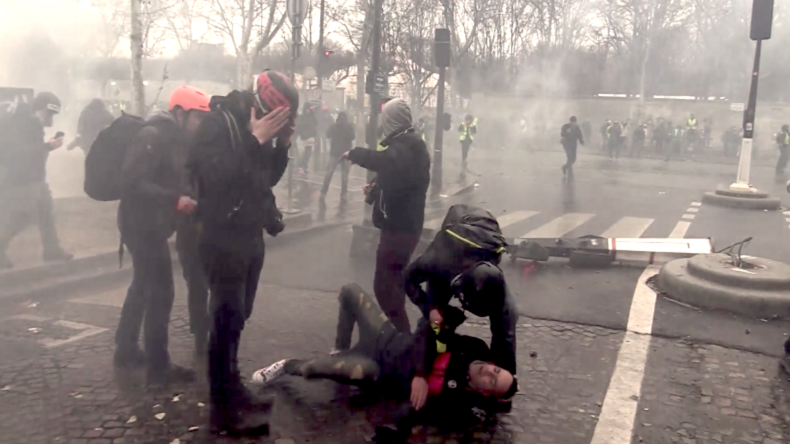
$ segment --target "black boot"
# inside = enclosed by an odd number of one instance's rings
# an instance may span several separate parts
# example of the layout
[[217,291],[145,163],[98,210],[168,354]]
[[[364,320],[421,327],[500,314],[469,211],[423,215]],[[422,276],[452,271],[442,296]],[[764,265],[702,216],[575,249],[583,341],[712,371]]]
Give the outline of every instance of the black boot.
[[240,333],[232,338],[231,349],[232,356],[231,365],[231,376],[234,382],[233,396],[235,404],[239,406],[244,410],[255,411],[268,414],[272,408],[274,400],[270,397],[260,397],[250,391],[243,383],[238,365],[238,352],[240,341]]
[[260,413],[250,414],[242,414],[240,410],[232,407],[222,408],[218,406],[212,405],[210,412],[210,432],[214,434],[225,434],[236,437],[243,436],[264,436],[269,434],[269,426],[268,415]]
[[124,348],[117,348],[114,355],[114,365],[121,368],[136,367],[140,367],[144,366],[146,362],[144,352],[138,347],[137,346],[128,349]]

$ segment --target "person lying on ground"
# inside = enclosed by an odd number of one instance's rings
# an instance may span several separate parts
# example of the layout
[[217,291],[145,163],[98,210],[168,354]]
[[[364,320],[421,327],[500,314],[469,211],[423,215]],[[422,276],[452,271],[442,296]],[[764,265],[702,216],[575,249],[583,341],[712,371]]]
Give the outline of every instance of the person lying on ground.
[[[335,348],[329,356],[307,360],[291,359],[280,361],[255,372],[252,379],[255,384],[264,385],[285,374],[307,378],[322,378],[359,386],[364,389],[374,388],[387,397],[409,402],[399,416],[396,430],[377,428],[378,442],[403,441],[410,435],[412,425],[436,412],[458,424],[472,424],[485,419],[498,412],[497,404],[510,401],[518,390],[517,381],[510,372],[491,363],[491,353],[484,340],[455,333],[455,329],[465,321],[463,311],[451,306],[432,311],[430,320],[422,318],[414,332],[399,332],[374,300],[356,284],[348,284],[342,288],[339,295],[340,307]],[[351,349],[352,334],[355,323],[358,327],[359,342]]]

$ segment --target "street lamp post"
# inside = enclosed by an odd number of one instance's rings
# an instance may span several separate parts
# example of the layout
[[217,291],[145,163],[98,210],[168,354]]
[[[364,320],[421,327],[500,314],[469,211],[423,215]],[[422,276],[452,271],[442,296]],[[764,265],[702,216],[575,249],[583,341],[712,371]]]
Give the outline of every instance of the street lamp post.
[[774,0],[753,0],[750,36],[756,43],[753,67],[747,107],[744,112],[743,125],[744,134],[739,159],[736,181],[729,187],[731,191],[740,192],[757,192],[750,184],[750,171],[753,143],[757,98],[762,41],[770,39],[771,34]]
[[433,169],[431,177],[431,194],[436,195],[441,194],[443,179],[442,159],[443,147],[443,133],[445,129],[445,118],[444,114],[445,96],[445,84],[446,68],[450,66],[451,60],[451,48],[450,33],[449,29],[435,29],[434,50],[435,63],[439,70],[438,77],[437,100],[434,147],[433,165]]

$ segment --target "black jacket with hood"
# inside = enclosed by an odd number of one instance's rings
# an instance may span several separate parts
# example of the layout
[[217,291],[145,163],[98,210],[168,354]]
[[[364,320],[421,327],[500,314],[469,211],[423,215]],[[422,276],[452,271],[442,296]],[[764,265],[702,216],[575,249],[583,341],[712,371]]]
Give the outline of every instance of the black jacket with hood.
[[349,158],[352,162],[376,173],[376,192],[372,217],[374,225],[384,231],[406,234],[420,234],[423,228],[426,198],[430,179],[430,157],[425,143],[414,131],[411,125],[411,112],[405,102],[399,99],[393,99],[386,104],[382,116],[382,126],[388,135],[380,144],[386,148],[382,151],[376,151],[364,148],[355,148],[349,152]]
[[45,181],[46,175],[46,164],[51,148],[44,140],[44,127],[42,123],[34,114],[29,105],[25,104],[19,104],[12,113],[5,115],[0,122],[0,171],[0,186],[22,186]]
[[78,130],[79,136],[78,143],[84,150],[88,151],[100,132],[114,121],[115,117],[108,111],[104,103],[101,99],[94,99],[87,105],[81,113],[78,122]]
[[339,114],[336,122],[330,125],[325,136],[330,140],[330,153],[333,157],[337,157],[350,150],[355,139],[355,130],[353,126],[348,120],[347,114],[344,112],[339,113]]
[[192,195],[188,184],[184,177],[184,169],[188,140],[170,112],[159,112],[148,119],[145,126],[140,130],[127,148],[121,174],[122,195],[118,211],[118,221],[122,239],[127,240],[133,237],[155,238],[160,240],[169,238],[175,231],[178,215],[176,208],[180,195]]
[[276,147],[270,142],[260,144],[249,129],[250,110],[253,104],[253,96],[246,92],[233,91],[227,96],[212,96],[211,110],[199,127],[194,146],[190,153],[188,168],[198,194],[197,218],[201,226],[202,234],[201,242],[223,250],[240,253],[263,250],[263,230],[272,219],[280,217],[272,190],[284,174],[288,161],[288,145],[278,143]]

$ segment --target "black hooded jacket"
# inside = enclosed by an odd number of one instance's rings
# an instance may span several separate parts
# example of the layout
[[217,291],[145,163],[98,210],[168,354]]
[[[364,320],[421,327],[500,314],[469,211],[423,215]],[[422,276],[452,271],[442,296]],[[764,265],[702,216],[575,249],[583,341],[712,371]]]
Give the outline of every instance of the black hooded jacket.
[[80,115],[78,123],[79,144],[84,150],[88,151],[101,130],[105,128],[113,122],[115,118],[107,109],[103,101],[99,99],[93,99],[83,110]]
[[194,182],[198,196],[197,218],[202,227],[202,242],[223,250],[241,252],[263,249],[263,229],[275,215],[279,215],[272,189],[284,174],[288,161],[288,146],[269,142],[260,144],[248,128],[252,97],[245,92],[233,91],[227,97],[215,96],[211,102],[211,111],[200,125],[188,162],[188,169]]
[[376,173],[377,177],[375,181],[380,193],[373,205],[373,219],[374,225],[384,231],[408,234],[418,234],[422,232],[427,192],[430,181],[430,158],[424,141],[412,129],[408,128],[391,134],[381,144],[387,148],[383,151],[376,151],[364,148],[355,148],[350,151],[349,158],[352,162]]
[[46,177],[46,164],[51,148],[44,140],[44,127],[42,123],[33,113],[29,106],[25,104],[19,104],[13,113],[4,116],[0,122],[0,169],[5,170],[0,174],[1,186],[22,186],[44,181]]
[[121,175],[122,195],[118,211],[118,223],[123,238],[143,236],[149,238],[167,239],[175,232],[178,214],[176,208],[180,196],[193,194],[184,177],[184,169],[188,140],[170,112],[160,112],[148,119],[145,126],[141,129],[127,148]]

